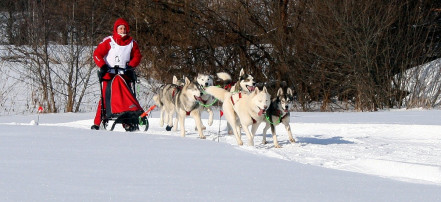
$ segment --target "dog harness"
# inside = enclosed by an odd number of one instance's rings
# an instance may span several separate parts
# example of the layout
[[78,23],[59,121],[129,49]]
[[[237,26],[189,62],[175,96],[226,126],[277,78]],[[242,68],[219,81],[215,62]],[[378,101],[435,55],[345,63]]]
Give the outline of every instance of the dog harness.
[[277,123],[273,122],[271,122],[270,117],[266,114],[265,113],[265,118],[271,123],[269,124],[275,125],[279,124],[281,121],[283,119],[290,114],[289,113],[289,112],[284,114],[282,117],[283,111],[279,110],[277,110],[277,114],[276,112],[275,116],[279,116],[279,119]]
[[[189,111],[184,110],[186,111],[186,115],[189,116],[191,112],[192,111],[197,108],[198,104],[199,103],[197,103],[193,105]],[[182,107],[185,109],[185,106]]]
[[[236,102],[240,100],[239,99],[243,98],[242,97],[241,92],[239,92],[237,93],[238,97],[236,100]],[[235,100],[234,102],[233,96],[237,94],[232,94],[232,96],[230,98],[233,105],[235,105]],[[253,124],[257,123],[257,121],[253,118],[251,116],[251,118],[253,122]]]
[[284,113],[282,110],[278,110],[276,114],[275,115],[280,117],[280,120],[284,118],[288,115],[288,113]]
[[[229,98],[231,99],[233,105],[235,105],[235,100],[234,102],[233,96],[236,94],[231,94],[233,95]],[[241,92],[237,93],[238,95],[238,100],[237,98],[236,102],[241,98],[242,98]]]
[[176,94],[176,91],[180,92],[178,91],[182,90],[182,86],[178,86],[176,87],[175,87],[172,93],[172,97],[174,98]]
[[224,89],[229,91],[232,87],[232,85],[235,83],[231,83],[227,84],[224,88]]

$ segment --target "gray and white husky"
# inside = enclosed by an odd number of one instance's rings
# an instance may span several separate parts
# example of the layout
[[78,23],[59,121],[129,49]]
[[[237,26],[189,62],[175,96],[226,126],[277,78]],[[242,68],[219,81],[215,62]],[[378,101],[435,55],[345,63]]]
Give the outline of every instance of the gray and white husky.
[[[218,99],[223,102],[222,109],[226,118],[228,122],[231,126],[234,134],[236,138],[238,145],[243,145],[241,138],[240,129],[239,124],[245,132],[248,138],[249,143],[250,147],[254,145],[254,136],[257,129],[259,125],[263,119],[262,117],[265,112],[266,108],[270,106],[270,95],[265,87],[260,91],[257,87],[253,92],[249,94],[244,93],[240,92],[235,92],[233,93],[221,88],[213,86],[206,88],[206,92],[212,95]],[[252,128],[250,133],[249,129],[250,124]]]
[[[208,125],[211,126],[213,122],[213,112],[211,108],[211,106],[216,100],[210,95],[206,93],[205,92],[205,88],[209,86],[213,86],[214,83],[213,76],[199,73],[195,80],[199,87],[202,93],[200,105],[199,109],[202,110],[206,110],[209,114]],[[206,129],[207,128],[203,125],[202,124],[202,129]]]
[[163,127],[164,123],[165,121],[167,125],[166,130],[170,131],[173,126],[173,115],[175,111],[175,100],[176,96],[180,90],[181,90],[184,85],[184,81],[183,80],[179,80],[176,76],[173,76],[173,79],[172,84],[168,84],[164,85],[160,88],[159,93],[154,96],[153,99],[158,107],[160,107],[160,126]]
[[282,147],[278,144],[275,127],[281,123],[284,124],[286,129],[288,133],[290,142],[294,143],[295,141],[292,135],[290,124],[290,113],[289,111],[292,106],[293,98],[293,91],[288,87],[285,94],[283,90],[284,89],[280,88],[277,92],[277,97],[273,98],[269,107],[266,112],[265,116],[266,124],[265,128],[263,130],[263,137],[262,144],[266,144],[266,134],[267,130],[271,127],[272,136],[273,136],[274,145],[277,149]]
[[[203,135],[202,128],[202,124],[199,107],[199,102],[201,102],[201,98],[202,94],[198,86],[195,82],[191,82],[186,76],[185,83],[181,91],[180,90],[176,96],[175,103],[175,109],[177,113],[177,117],[179,121],[179,125],[181,126],[181,136],[185,138],[185,120],[186,116],[190,115],[194,118],[199,135],[201,139],[207,138]],[[175,129],[176,131],[176,126]]]

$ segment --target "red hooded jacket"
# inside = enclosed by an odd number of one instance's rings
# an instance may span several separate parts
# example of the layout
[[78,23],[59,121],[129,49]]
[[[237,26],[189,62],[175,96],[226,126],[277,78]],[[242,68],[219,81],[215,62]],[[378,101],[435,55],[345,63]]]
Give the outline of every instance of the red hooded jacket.
[[[131,51],[130,58],[130,60],[128,64],[129,66],[134,67],[138,66],[140,62],[142,57],[137,43],[133,38],[128,35],[130,30],[127,21],[121,18],[120,18],[115,21],[113,31],[113,36],[109,36],[103,39],[103,41],[98,45],[93,54],[93,57],[95,62],[97,66],[101,68],[106,62],[104,59],[105,57],[108,53],[111,47],[110,48],[110,44],[111,40],[110,37],[113,37],[114,41],[119,45],[124,46],[129,44],[133,40],[133,47]],[[128,34],[123,37],[120,36],[117,32],[117,28],[120,25],[124,25],[126,28],[126,32]]]

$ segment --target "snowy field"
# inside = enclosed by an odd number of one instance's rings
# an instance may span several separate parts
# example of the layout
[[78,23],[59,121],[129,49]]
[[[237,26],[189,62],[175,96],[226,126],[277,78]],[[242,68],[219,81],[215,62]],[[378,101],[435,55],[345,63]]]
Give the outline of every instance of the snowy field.
[[[146,132],[125,133],[119,126],[114,132],[89,130],[94,114],[90,113],[44,114],[39,116],[39,125],[33,125],[32,121],[38,120],[37,115],[0,116],[0,201],[441,201],[441,110],[398,110],[394,111],[360,113],[352,112],[333,113],[299,112],[291,113],[291,126],[297,143],[290,144],[283,126],[277,127],[281,149],[274,148],[271,135],[266,136],[269,144],[261,145],[262,132],[259,128],[255,141],[255,147],[237,146],[235,138],[226,134],[226,120],[217,118],[212,126],[207,126],[206,140],[199,140],[191,117],[186,120],[187,137],[181,138],[178,132],[168,132],[159,127],[158,111],[149,118],[151,128]],[[246,137],[243,133],[242,139],[246,145]]]

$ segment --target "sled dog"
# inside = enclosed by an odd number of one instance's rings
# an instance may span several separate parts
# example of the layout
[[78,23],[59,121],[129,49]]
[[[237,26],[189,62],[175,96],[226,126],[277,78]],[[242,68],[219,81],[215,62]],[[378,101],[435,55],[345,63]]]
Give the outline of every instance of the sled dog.
[[[198,73],[198,74],[194,81],[199,89],[203,94],[201,97],[201,101],[199,103],[199,110],[206,110],[209,114],[209,116],[208,125],[211,126],[213,122],[213,113],[211,109],[211,104],[216,101],[214,99],[211,95],[205,93],[205,88],[209,86],[213,86],[213,77],[209,75]],[[178,119],[175,119],[174,126],[173,124],[174,130],[178,130],[179,126],[178,121]],[[202,129],[205,130],[206,128],[202,123]],[[197,130],[197,128],[195,125],[195,130]]]
[[154,100],[157,106],[160,107],[160,126],[163,127],[164,123],[165,121],[167,125],[166,130],[170,131],[173,126],[173,114],[175,111],[175,98],[178,93],[182,88],[184,84],[184,81],[180,80],[178,80],[176,76],[173,76],[173,80],[172,84],[168,84],[164,85],[160,88],[159,93],[153,97]]
[[269,127],[271,130],[275,148],[282,148],[278,143],[275,127],[280,123],[284,124],[286,129],[288,133],[290,142],[294,143],[295,141],[292,135],[290,124],[290,114],[289,110],[292,106],[293,96],[293,91],[288,87],[285,94],[283,90],[284,89],[280,88],[278,89],[276,97],[272,99],[271,103],[268,108],[265,115],[266,125],[263,131],[263,137],[262,144],[266,144],[266,133]]
[[224,72],[221,72],[217,73],[217,77],[222,81],[225,87],[225,89],[229,90],[231,92],[241,92],[249,94],[250,93],[255,90],[256,86],[256,82],[254,81],[254,77],[250,75],[245,73],[245,72],[242,68],[239,76],[239,80],[235,82],[233,82],[231,77],[228,73]]
[[[222,109],[226,118],[228,123],[232,126],[232,129],[237,141],[238,145],[243,145],[241,138],[240,129],[238,123],[240,124],[248,137],[249,145],[252,146],[254,145],[254,136],[257,129],[259,125],[263,119],[262,117],[265,111],[270,104],[270,95],[265,87],[263,87],[263,90],[255,89],[252,93],[248,94],[240,92],[235,92],[233,93],[226,90],[218,87],[213,86],[206,88],[206,92],[212,95],[223,102]],[[252,125],[251,133],[248,127]]]
[[[210,95],[206,93],[205,92],[205,88],[209,86],[213,86],[214,83],[213,78],[211,75],[202,74],[198,73],[198,75],[195,80],[200,90],[203,94],[201,97],[200,110],[206,110],[209,114],[208,125],[211,126],[213,122],[213,112],[211,108],[211,106],[216,100]],[[202,129],[206,129],[207,128],[203,125],[202,124]]]
[[175,108],[177,113],[177,117],[179,121],[179,125],[181,126],[181,131],[180,133],[182,137],[185,137],[185,124],[184,126],[186,116],[190,115],[194,118],[199,135],[200,139],[206,139],[202,132],[202,124],[200,115],[199,104],[201,100],[202,93],[195,82],[191,82],[188,78],[185,78],[185,83],[181,91],[180,90],[176,96],[175,103]]
[[[239,92],[249,94],[256,89],[256,83],[253,76],[245,73],[245,72],[242,67],[239,76],[239,80],[235,82],[232,82],[232,78],[231,77],[228,73],[222,72],[217,73],[217,77],[222,81],[224,88],[230,91],[231,92]],[[227,125],[228,134],[232,134],[233,132],[229,123]]]

